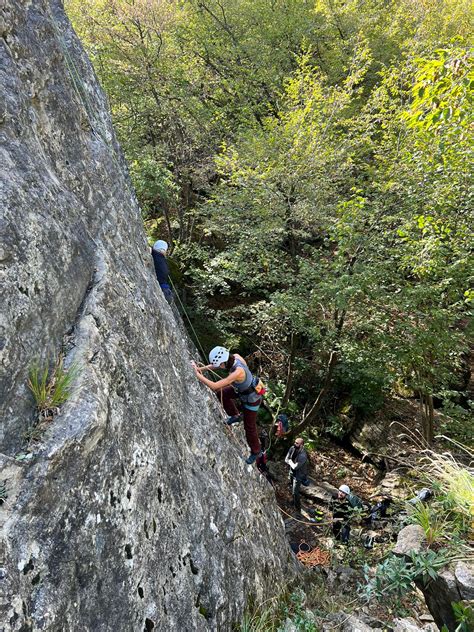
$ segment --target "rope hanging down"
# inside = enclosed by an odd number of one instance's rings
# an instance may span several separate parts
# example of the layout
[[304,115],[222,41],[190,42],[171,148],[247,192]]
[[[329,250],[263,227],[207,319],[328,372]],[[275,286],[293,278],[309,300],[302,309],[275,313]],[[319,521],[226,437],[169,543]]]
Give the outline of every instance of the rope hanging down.
[[[117,158],[116,149],[110,141],[107,136],[104,122],[99,120],[94,114],[94,110],[88,96],[85,85],[68,50],[67,46],[55,17],[51,14],[51,22],[64,57],[66,67],[74,90],[80,102],[84,109],[88,122],[92,132],[105,146],[109,148],[112,161],[120,174],[123,170],[123,166]],[[135,192],[128,178],[124,176],[123,181],[130,194],[135,198]]]

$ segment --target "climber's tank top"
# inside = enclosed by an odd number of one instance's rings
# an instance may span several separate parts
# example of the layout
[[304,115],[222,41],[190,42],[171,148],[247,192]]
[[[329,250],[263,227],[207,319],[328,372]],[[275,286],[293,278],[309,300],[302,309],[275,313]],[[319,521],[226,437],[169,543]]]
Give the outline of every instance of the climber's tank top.
[[238,368],[244,369],[245,373],[245,380],[240,383],[234,382],[233,386],[242,402],[251,404],[259,401],[261,397],[254,389],[252,386],[253,376],[246,364],[238,359],[236,359],[232,368],[231,373]]

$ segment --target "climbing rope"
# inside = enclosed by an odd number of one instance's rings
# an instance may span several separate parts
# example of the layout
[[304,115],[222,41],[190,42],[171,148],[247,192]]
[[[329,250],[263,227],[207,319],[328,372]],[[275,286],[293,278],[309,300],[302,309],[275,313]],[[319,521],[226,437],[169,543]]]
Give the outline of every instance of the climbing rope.
[[277,505],[280,511],[290,518],[292,520],[301,524],[314,527],[324,526],[328,526],[332,524],[332,520],[330,521],[322,521],[324,522],[318,521],[310,522],[301,520],[294,517],[290,514],[285,511],[281,506]]
[[[170,276],[169,280],[173,290],[174,296],[176,296],[182,311],[186,318],[192,331],[198,347],[198,352],[201,351],[201,356],[205,364],[206,355],[191,320],[183,303]],[[207,369],[211,375],[212,379],[214,377],[218,378],[213,381],[217,381],[222,378],[220,375],[211,369]],[[224,408],[223,401],[223,391],[221,388],[220,395],[220,400],[222,408]],[[227,426],[229,432],[231,427]],[[229,433],[233,436],[232,432]]]
[[[174,294],[178,301],[182,311],[186,318],[192,331],[196,341],[197,345],[199,348],[202,357],[205,362],[206,355],[193,325],[184,305],[170,276],[169,278]],[[215,375],[219,375],[211,370],[209,371]]]
[[330,553],[317,547],[312,549],[304,540],[300,542],[299,550],[296,554],[297,559],[304,565],[308,567],[321,566],[328,566],[330,562]]
[[[181,310],[189,324],[198,348],[198,352],[200,351],[201,356],[205,363],[206,359],[206,355],[196,331],[188,314],[185,306],[178,293],[175,285],[170,276],[169,279],[171,286],[179,304]],[[275,424],[279,414],[281,403],[279,403],[277,410],[272,416],[270,431],[268,434],[269,440],[269,444],[265,451],[269,452],[272,445],[273,434],[272,430]],[[212,376],[217,378],[217,380],[221,379],[221,376],[211,369],[208,369]],[[220,394],[220,400],[223,408],[223,393],[221,389]],[[233,432],[229,434],[233,436]]]
[[[89,99],[85,85],[68,50],[66,43],[63,37],[59,26],[54,15],[51,14],[51,22],[64,57],[66,67],[74,90],[85,111],[92,132],[110,151],[110,155],[115,166],[121,174],[123,170],[124,165],[117,160],[116,149],[108,139],[106,134],[101,128],[103,122],[99,121],[94,114],[94,109]],[[123,182],[133,197],[135,197],[135,192],[128,177],[124,177]]]

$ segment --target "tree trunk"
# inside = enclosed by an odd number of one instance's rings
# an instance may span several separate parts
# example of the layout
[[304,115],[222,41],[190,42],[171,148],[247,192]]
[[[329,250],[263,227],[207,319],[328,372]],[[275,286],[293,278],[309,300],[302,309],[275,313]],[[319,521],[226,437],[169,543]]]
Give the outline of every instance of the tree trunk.
[[421,417],[423,438],[429,446],[432,444],[434,439],[434,408],[432,395],[426,395],[420,391],[420,409]]
[[281,406],[283,408],[285,408],[291,396],[293,386],[294,368],[294,362],[297,344],[297,337],[292,331],[291,335],[290,348],[290,356],[288,366],[286,386]]
[[330,387],[338,357],[338,353],[333,349],[331,352],[327,367],[325,379],[321,389],[315,401],[303,420],[281,439],[281,444],[282,448],[286,448],[298,435],[312,424],[316,419],[325,397]]
[[434,436],[434,413],[433,398],[431,394],[427,396],[427,407],[426,424],[427,432],[425,437],[429,445],[433,444]]

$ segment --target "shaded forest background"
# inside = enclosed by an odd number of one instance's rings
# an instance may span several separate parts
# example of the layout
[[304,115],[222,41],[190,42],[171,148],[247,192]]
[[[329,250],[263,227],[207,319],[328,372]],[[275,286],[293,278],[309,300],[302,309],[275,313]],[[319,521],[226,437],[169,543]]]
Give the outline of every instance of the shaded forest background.
[[[467,0],[67,0],[66,9],[91,58],[109,99],[117,132],[127,158],[150,239],[163,238],[172,243],[173,278],[204,351],[223,343],[250,355],[270,386],[268,402],[273,411],[287,411],[301,428],[324,428],[342,437],[345,418],[374,414],[389,394],[416,398],[420,405],[423,434],[429,442],[437,430],[469,443],[473,436],[469,344],[472,339],[472,246],[474,197],[472,192],[474,63],[469,45],[471,3]],[[443,407],[447,427],[433,428],[433,407]]]

